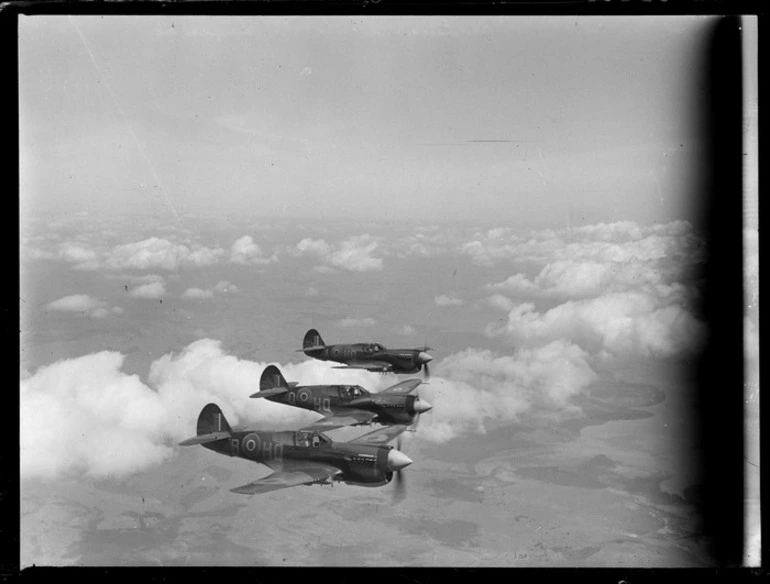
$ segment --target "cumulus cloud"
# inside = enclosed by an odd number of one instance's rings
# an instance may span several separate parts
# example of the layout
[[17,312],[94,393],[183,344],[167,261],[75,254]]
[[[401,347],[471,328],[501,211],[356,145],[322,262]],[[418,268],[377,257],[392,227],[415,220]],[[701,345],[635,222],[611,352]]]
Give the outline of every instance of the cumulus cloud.
[[457,297],[445,295],[441,295],[437,296],[434,299],[435,304],[439,306],[455,306],[462,305],[463,301]]
[[319,291],[314,287],[310,286],[305,292],[305,295],[308,296],[314,297],[319,295]]
[[122,308],[116,307],[109,308],[109,304],[96,298],[83,294],[75,294],[58,299],[48,304],[47,308],[54,311],[78,313],[95,318],[103,318],[110,314],[118,314],[123,312]]
[[213,287],[216,292],[228,294],[235,294],[240,293],[240,289],[234,284],[228,281],[220,281]]
[[436,365],[429,385],[420,386],[419,393],[433,405],[433,409],[420,424],[418,432],[420,436],[431,441],[442,442],[469,432],[483,433],[485,420],[515,421],[523,414],[536,410],[551,413],[558,416],[574,416],[581,412],[573,399],[598,378],[589,363],[589,356],[584,350],[574,344],[559,340],[540,347],[519,349],[512,355],[499,355],[487,350],[469,349],[448,357]]
[[506,312],[512,310],[516,303],[516,302],[509,298],[501,294],[497,293],[490,296],[486,299],[489,306],[496,309],[502,310]]
[[502,335],[514,344],[537,345],[557,339],[567,339],[593,351],[605,351],[610,354],[620,356],[646,356],[669,357],[698,350],[705,339],[706,327],[690,311],[676,304],[662,305],[653,297],[647,294],[626,292],[608,294],[596,298],[574,301],[568,301],[542,313],[537,312],[533,303],[520,303],[509,312],[507,322],[502,324],[494,323],[487,326],[486,333],[493,337]]
[[206,290],[199,288],[189,288],[182,293],[181,298],[184,299],[202,299],[211,298],[214,296],[214,292],[211,290]]
[[231,283],[228,281],[219,281],[216,285],[205,289],[197,287],[188,288],[181,296],[182,299],[208,299],[214,297],[215,293],[222,294],[235,294],[240,292],[240,290],[236,285]]
[[158,269],[174,271],[182,267],[201,267],[215,264],[225,251],[219,248],[210,248],[195,244],[189,246],[185,244],[173,242],[163,238],[152,237],[147,239],[117,246],[110,251],[104,261],[105,268],[114,269],[135,269],[139,270]]
[[339,249],[330,254],[326,259],[329,264],[336,267],[351,271],[378,271],[383,269],[383,260],[369,255],[378,247],[378,243],[370,236],[364,233],[364,235],[353,237],[342,242]]
[[165,284],[161,281],[152,281],[154,282],[147,283],[131,289],[130,293],[133,297],[145,299],[158,299],[163,297],[166,293]]
[[305,238],[298,243],[294,248],[292,252],[293,254],[298,256],[305,255],[315,255],[320,257],[328,254],[331,250],[331,246],[323,239],[315,240],[309,238]]
[[81,244],[73,242],[65,242],[59,246],[58,256],[67,262],[74,263],[77,269],[92,270],[97,269],[99,265],[98,260],[98,255],[95,250],[88,248]]
[[[687,222],[679,221],[661,225],[643,226],[627,222],[591,225],[551,234],[540,232],[516,244],[519,260],[543,265],[533,278],[519,271],[502,281],[485,285],[488,290],[496,293],[486,300],[492,306],[508,312],[508,322],[488,324],[486,331],[489,336],[502,336],[515,345],[522,343],[531,346],[563,337],[603,356],[631,355],[665,357],[688,354],[701,346],[706,334],[706,326],[697,319],[694,307],[699,297],[697,270],[704,257],[704,244]],[[547,310],[538,312],[528,299],[546,299],[562,303]]]
[[[110,350],[52,363],[21,379],[20,393],[21,477],[95,476],[124,476],[160,464],[174,455],[178,442],[196,434],[197,417],[206,403],[217,403],[232,426],[274,430],[303,427],[320,418],[318,414],[249,397],[258,387],[259,379],[267,363],[251,362],[225,354],[219,341],[205,339],[192,343],[178,353],[168,353],[151,364],[147,383],[122,371],[124,356]],[[419,434],[429,440],[444,441],[467,432],[484,432],[484,420],[514,420],[521,414],[538,408],[566,415],[576,411],[572,401],[595,376],[582,349],[559,340],[544,347],[518,350],[513,356],[500,356],[489,351],[469,350],[450,356],[439,364],[430,385],[421,386],[420,393],[435,406],[420,425]],[[357,384],[375,392],[399,381],[393,377],[357,370],[332,370],[333,364],[310,359],[296,364],[279,365],[287,380],[305,384],[327,383],[332,371],[337,382]]]
[[268,258],[264,257],[263,253],[259,246],[254,242],[251,236],[246,235],[238,239],[232,244],[229,262],[233,263],[246,265],[251,264],[262,264],[269,263],[278,259],[274,256]]
[[379,243],[374,237],[368,234],[355,236],[343,241],[336,247],[329,244],[323,239],[315,240],[308,238],[301,240],[290,252],[296,256],[311,256],[318,257],[324,264],[318,268],[324,268],[323,272],[328,271],[332,268],[361,272],[370,271],[378,271],[383,269],[383,259],[371,256],[372,252],[378,247]]
[[345,327],[354,327],[369,326],[373,326],[377,322],[372,318],[368,317],[360,319],[350,318],[349,317],[337,322],[338,326]]
[[[136,376],[120,371],[125,357],[117,352],[106,351],[58,362],[41,368],[21,381],[20,413],[21,449],[21,472],[23,477],[54,477],[62,475],[123,476],[159,464],[173,456],[179,441],[195,435],[197,418],[203,406],[210,402],[218,403],[231,424],[270,430],[302,427],[319,418],[318,414],[262,400],[254,400],[247,397],[257,390],[261,373],[268,364],[242,360],[224,353],[218,341],[204,339],[191,344],[177,354],[167,354],[151,364],[147,386]],[[303,363],[280,366],[287,379],[307,384],[328,382],[332,364],[307,359]],[[389,384],[382,376],[364,371],[334,371],[340,383],[354,383],[377,390]]]

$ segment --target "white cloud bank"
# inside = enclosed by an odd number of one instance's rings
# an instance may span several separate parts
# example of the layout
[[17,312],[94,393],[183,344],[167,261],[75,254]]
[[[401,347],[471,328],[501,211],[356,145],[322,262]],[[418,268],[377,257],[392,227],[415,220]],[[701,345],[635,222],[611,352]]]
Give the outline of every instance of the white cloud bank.
[[187,288],[181,295],[181,299],[209,299],[214,297],[215,293],[224,294],[235,294],[240,292],[240,290],[236,285],[231,283],[228,281],[220,281],[213,287],[204,289],[196,287]]
[[203,267],[215,264],[225,252],[220,248],[210,248],[196,244],[177,243],[163,238],[152,237],[147,239],[117,246],[107,253],[103,261],[104,268],[113,269],[135,269],[139,270],[160,269],[168,271],[175,271],[182,267]]
[[687,310],[677,305],[661,305],[651,296],[640,293],[614,293],[587,300],[568,301],[542,313],[536,311],[533,303],[521,303],[509,312],[507,322],[487,325],[487,333],[491,336],[503,335],[515,345],[535,346],[558,339],[567,339],[597,353],[602,351],[615,356],[668,357],[688,354],[700,348],[700,344],[705,339],[706,327]]
[[257,264],[266,264],[277,260],[276,255],[266,258],[259,246],[254,242],[252,237],[247,235],[240,238],[233,243],[231,247],[229,261],[232,263],[244,265]]
[[154,281],[132,288],[130,291],[131,296],[144,299],[158,299],[164,297],[166,294],[165,284],[161,281]]
[[[503,281],[486,285],[486,289],[496,293],[486,299],[490,306],[508,312],[507,321],[490,323],[486,328],[487,336],[504,338],[514,345],[537,346],[558,339],[567,339],[590,351],[607,356],[673,357],[691,354],[701,347],[707,333],[707,326],[697,318],[695,306],[699,295],[696,281],[698,265],[704,258],[704,245],[687,222],[677,221],[669,224],[641,227],[632,222],[585,226],[568,232],[538,232],[519,245],[520,259],[544,265],[533,279],[518,271]],[[560,302],[548,310],[537,311],[531,299],[545,299]],[[564,240],[567,235],[573,240],[568,243]]]
[[223,260],[236,264],[246,265],[271,263],[277,261],[276,253],[267,257],[251,236],[243,236],[235,241],[228,250],[218,247],[209,247],[184,239],[180,240],[155,237],[110,247],[90,246],[83,242],[69,241],[59,244],[56,253],[32,249],[28,252],[33,259],[39,257],[49,259],[57,258],[73,264],[74,268],[80,270],[162,270],[172,272],[184,268],[207,267],[218,263]]
[[[168,354],[151,363],[148,386],[137,376],[121,372],[124,356],[116,352],[106,351],[57,362],[41,368],[21,380],[21,477],[53,477],[63,474],[85,474],[102,477],[127,475],[160,463],[173,455],[179,441],[194,435],[198,416],[203,406],[212,401],[219,405],[232,425],[242,424],[265,429],[299,428],[319,418],[318,414],[247,397],[258,389],[260,375],[268,363],[249,362],[224,354],[218,341],[205,339],[190,344],[178,354]],[[329,378],[332,365],[314,360],[280,366],[287,379],[304,383],[322,383]],[[377,375],[363,371],[334,372],[341,383],[356,383],[375,389],[382,389],[388,383]]]
[[123,312],[122,308],[115,306],[110,308],[108,303],[84,294],[75,294],[58,299],[48,304],[47,309],[54,311],[77,313],[95,318],[103,318],[111,314],[119,314]]
[[336,247],[329,244],[323,239],[317,240],[306,238],[300,241],[290,252],[296,256],[317,256],[324,264],[319,267],[319,271],[328,271],[333,268],[356,272],[379,271],[383,269],[383,260],[371,255],[379,245],[378,240],[369,234],[362,234],[343,241]]
[[442,294],[434,298],[434,303],[438,306],[443,306],[441,307],[450,306],[458,306],[463,304],[462,300],[456,297]]
[[559,339],[541,347],[517,350],[513,355],[501,356],[487,350],[469,349],[448,357],[437,364],[429,385],[421,386],[418,391],[433,405],[433,410],[424,417],[418,429],[419,436],[432,441],[442,442],[469,432],[484,433],[484,420],[516,421],[519,416],[535,409],[561,416],[579,415],[580,411],[572,399],[598,377],[589,364],[590,358],[587,352],[571,343]]
[[[224,353],[218,340],[204,339],[190,344],[177,354],[168,354],[151,363],[147,385],[137,376],[120,371],[125,357],[117,352],[105,351],[50,364],[21,379],[21,477],[55,477],[60,475],[123,476],[161,463],[173,455],[179,441],[194,435],[199,411],[210,401],[218,404],[233,427],[240,425],[268,430],[299,428],[319,418],[318,414],[247,397],[257,389],[261,373],[268,364],[242,360]],[[535,407],[569,415],[575,409],[570,400],[595,377],[581,348],[560,341],[535,349],[520,350],[511,356],[498,356],[488,351],[468,350],[447,358],[436,368],[442,372],[419,390],[435,407],[420,425],[419,434],[432,441],[444,441],[467,432],[484,432],[484,419],[511,420]],[[309,359],[298,364],[279,365],[287,379],[302,384],[327,383],[334,364]],[[354,383],[376,392],[400,380],[393,377],[362,371],[333,371],[338,383]]]

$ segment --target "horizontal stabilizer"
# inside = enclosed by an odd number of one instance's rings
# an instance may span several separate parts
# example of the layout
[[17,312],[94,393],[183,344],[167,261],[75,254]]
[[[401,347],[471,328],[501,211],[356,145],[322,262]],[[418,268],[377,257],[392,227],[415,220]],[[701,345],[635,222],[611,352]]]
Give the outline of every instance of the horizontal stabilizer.
[[283,394],[288,392],[288,388],[284,388],[278,387],[279,388],[274,388],[261,391],[255,393],[250,395],[250,398],[265,398]]
[[307,347],[306,348],[295,350],[298,352],[315,352],[322,351],[326,348],[323,344],[319,346]]
[[203,434],[183,441],[178,444],[181,446],[198,445],[213,442],[220,440],[229,438],[231,436],[231,432],[215,432],[213,433]]

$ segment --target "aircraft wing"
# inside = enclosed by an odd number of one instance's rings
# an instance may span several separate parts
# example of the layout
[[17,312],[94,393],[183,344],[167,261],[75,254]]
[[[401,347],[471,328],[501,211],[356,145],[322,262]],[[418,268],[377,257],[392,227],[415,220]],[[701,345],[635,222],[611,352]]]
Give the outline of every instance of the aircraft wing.
[[384,444],[392,440],[402,433],[407,429],[407,425],[391,425],[373,431],[353,439],[347,442],[362,444]]
[[316,430],[327,431],[346,426],[350,426],[370,422],[377,414],[362,410],[349,409],[343,415],[333,415],[322,419],[302,429],[305,430]]
[[406,394],[410,393],[419,386],[423,382],[419,379],[409,379],[404,381],[383,390],[378,394],[392,394],[397,395],[402,394]]
[[341,369],[363,369],[374,372],[388,372],[392,370],[392,365],[386,362],[374,361],[349,361],[346,366],[337,366],[332,368]]
[[249,495],[260,494],[284,488],[326,480],[342,472],[340,469],[332,466],[308,461],[292,466],[290,470],[283,470],[275,472],[253,482],[231,489],[232,492]]

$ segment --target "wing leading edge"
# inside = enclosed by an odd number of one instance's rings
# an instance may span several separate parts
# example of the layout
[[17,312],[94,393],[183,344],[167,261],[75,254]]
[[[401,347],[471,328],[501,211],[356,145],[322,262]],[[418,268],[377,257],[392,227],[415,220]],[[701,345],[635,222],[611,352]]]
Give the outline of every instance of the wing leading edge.
[[323,481],[341,473],[340,469],[332,466],[318,463],[308,462],[300,465],[295,465],[289,470],[283,470],[275,472],[253,482],[231,489],[233,493],[252,495],[265,493],[289,487]]

